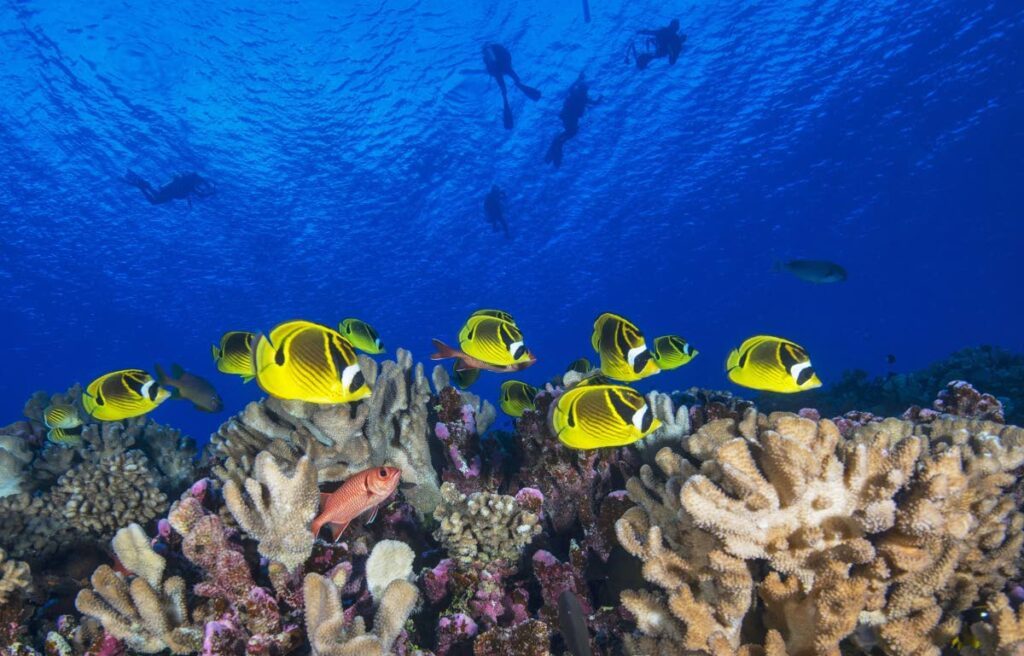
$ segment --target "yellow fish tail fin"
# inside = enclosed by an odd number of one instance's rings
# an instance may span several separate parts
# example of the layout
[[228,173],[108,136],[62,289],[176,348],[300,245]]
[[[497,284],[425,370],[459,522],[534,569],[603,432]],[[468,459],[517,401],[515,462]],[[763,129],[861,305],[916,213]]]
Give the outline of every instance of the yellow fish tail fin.
[[726,365],[726,371],[728,372],[734,369],[739,366],[740,353],[738,349],[733,349],[729,354],[727,358]]
[[220,359],[220,355],[219,350],[217,345],[211,345],[212,353],[213,360],[216,362]]

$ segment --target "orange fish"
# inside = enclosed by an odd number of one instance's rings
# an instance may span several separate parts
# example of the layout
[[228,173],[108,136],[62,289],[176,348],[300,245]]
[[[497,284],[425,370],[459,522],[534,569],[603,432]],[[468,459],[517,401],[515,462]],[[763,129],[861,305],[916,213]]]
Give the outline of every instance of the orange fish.
[[453,358],[458,358],[461,362],[454,367],[458,371],[463,371],[471,369],[480,369],[498,373],[507,373],[520,371],[534,364],[536,359],[531,352],[527,351],[529,358],[524,361],[504,366],[490,364],[469,355],[458,349],[449,346],[437,339],[431,340],[438,351],[430,356],[430,360],[439,360]]
[[323,526],[329,526],[332,542],[336,541],[352,520],[368,511],[373,511],[367,523],[372,522],[380,505],[392,495],[399,485],[401,472],[398,468],[385,466],[367,469],[352,475],[334,493],[321,493],[320,513],[313,522],[312,529],[315,538]]

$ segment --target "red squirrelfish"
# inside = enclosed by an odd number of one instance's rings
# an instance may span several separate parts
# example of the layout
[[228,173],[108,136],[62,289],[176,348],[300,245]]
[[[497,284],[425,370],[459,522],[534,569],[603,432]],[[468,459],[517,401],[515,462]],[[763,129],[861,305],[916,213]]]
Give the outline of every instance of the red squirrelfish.
[[380,505],[392,495],[399,485],[401,472],[398,468],[385,466],[367,469],[352,475],[333,493],[321,493],[320,513],[313,522],[311,529],[315,538],[323,526],[329,526],[332,541],[336,541],[352,520],[368,511],[373,511],[368,522],[372,522]]
[[537,360],[527,349],[528,359],[508,365],[497,365],[485,362],[467,354],[436,339],[432,339],[436,352],[430,356],[430,360],[438,360],[456,358],[460,361],[455,366],[455,371],[464,371],[474,369],[479,369],[499,373],[509,373],[523,370],[534,364]]

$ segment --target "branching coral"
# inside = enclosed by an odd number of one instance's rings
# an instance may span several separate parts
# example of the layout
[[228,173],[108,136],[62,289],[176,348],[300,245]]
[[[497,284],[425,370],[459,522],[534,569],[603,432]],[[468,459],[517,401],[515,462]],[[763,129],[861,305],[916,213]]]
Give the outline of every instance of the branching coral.
[[334,580],[312,573],[306,575],[304,585],[305,610],[307,633],[314,656],[383,656],[390,651],[418,600],[418,592],[415,586],[402,579],[393,580],[382,593],[372,632],[367,632],[361,616],[349,621],[345,616],[339,588],[344,588],[345,578],[343,571]]
[[[908,429],[901,425],[845,441],[833,423],[777,413],[767,417],[748,414],[741,423],[709,423],[686,442],[693,458],[703,462],[699,474],[684,457],[663,448],[656,459],[667,479],[659,479],[647,466],[627,485],[631,497],[640,507],[627,511],[616,527],[623,547],[644,561],[644,577],[662,589],[662,593],[629,592],[622,601],[636,616],[640,634],[626,644],[633,653],[668,653],[671,649],[710,654],[741,647],[750,612],[760,608],[759,621],[783,640],[789,655],[837,654],[839,642],[853,633],[871,635],[892,655],[933,654],[959,630],[959,613],[1004,586],[1007,576],[1017,570],[1024,520],[1005,491],[1014,479],[1010,472],[1024,462],[1024,437],[1019,429],[983,422],[942,419]],[[765,561],[768,570],[753,577],[747,562]]]
[[224,497],[228,509],[242,528],[258,541],[260,554],[283,565],[293,571],[311,555],[314,539],[309,527],[318,510],[319,498],[315,471],[308,457],[299,458],[291,475],[285,474],[280,465],[268,451],[256,457],[253,478],[246,478],[244,491],[231,479],[224,486]]
[[460,493],[452,483],[444,483],[441,489],[441,503],[434,512],[434,516],[440,523],[435,536],[456,561],[467,566],[477,563],[485,564],[501,561],[514,566],[523,548],[541,531],[538,514],[542,498],[536,491],[523,493],[516,497],[485,492],[467,495]]
[[28,590],[31,586],[32,580],[29,565],[21,561],[9,560],[4,550],[0,548],[0,605],[17,594]]
[[130,563],[142,569],[126,579],[104,564],[91,577],[92,590],[81,590],[75,602],[79,611],[100,621],[108,633],[124,641],[133,649],[143,653],[157,653],[169,648],[173,654],[187,654],[199,651],[202,641],[200,630],[191,625],[186,604],[187,591],[185,581],[179,577],[162,578],[165,560],[153,551],[139,525],[131,525],[121,531],[114,542],[115,551],[122,563]]
[[429,387],[421,365],[414,366],[409,352],[399,348],[396,361],[383,362],[379,375],[372,360],[361,358],[361,368],[375,390],[370,398],[352,404],[322,405],[269,398],[257,403],[250,403],[241,414],[226,422],[212,437],[206,455],[215,474],[223,481],[232,480],[241,485],[251,473],[258,453],[268,451],[283,463],[294,463],[304,456],[312,462],[320,482],[338,481],[371,466],[391,463],[402,469],[403,482],[413,486],[405,496],[422,513],[431,513],[438,500],[437,477],[430,463],[427,422]]

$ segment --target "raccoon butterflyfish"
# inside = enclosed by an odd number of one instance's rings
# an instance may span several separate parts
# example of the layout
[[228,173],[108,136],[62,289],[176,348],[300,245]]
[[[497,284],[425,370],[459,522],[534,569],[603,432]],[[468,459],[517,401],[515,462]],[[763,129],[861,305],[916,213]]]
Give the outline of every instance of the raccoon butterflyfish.
[[374,355],[384,353],[385,349],[381,340],[374,328],[367,323],[358,319],[353,318],[343,319],[339,326],[339,331],[344,337],[350,341],[355,348],[365,353]]
[[127,369],[108,373],[92,381],[87,387],[82,397],[82,404],[87,414],[100,421],[117,421],[146,414],[154,409],[170,397],[170,393],[161,387],[153,377],[145,371],[137,369]]
[[341,334],[327,327],[307,321],[297,320],[279,324],[266,336],[261,336],[257,339],[254,350],[256,380],[264,391],[278,398],[326,404],[336,404],[356,401],[370,395],[372,390],[360,368],[353,346]]
[[695,349],[684,339],[676,335],[660,336],[654,340],[654,347],[652,351],[652,356],[658,367],[662,370],[669,370],[677,368],[690,362],[699,352]]
[[619,381],[634,381],[660,372],[645,342],[643,335],[635,325],[621,316],[611,313],[603,313],[595,320],[592,341],[593,347],[600,357],[600,369],[608,376]]
[[521,332],[515,324],[493,316],[478,314],[469,318],[459,333],[460,349],[455,349],[438,340],[432,340],[437,351],[429,357],[433,360],[457,358],[461,361],[455,365],[457,369],[477,368],[502,373],[517,371],[527,368],[535,362],[535,358],[526,346]]
[[80,423],[78,426],[69,428],[53,427],[47,433],[47,438],[50,442],[66,447],[76,447],[82,443],[82,438],[81,436],[83,427]]
[[457,387],[462,390],[466,390],[476,382],[479,377],[481,370],[476,368],[460,369],[456,366],[462,361],[456,360],[452,363],[451,376],[451,381]]
[[496,318],[514,324],[516,323],[511,314],[501,310],[491,309],[479,309],[472,313],[469,317],[486,316]]
[[820,387],[821,383],[812,366],[808,354],[802,347],[787,339],[763,335],[758,335],[748,339],[730,353],[726,363],[726,368],[729,379],[736,384],[754,389],[784,393],[794,393]]
[[990,614],[988,610],[985,606],[975,606],[963,612],[961,619],[961,629],[958,635],[952,639],[950,645],[958,651],[970,648],[976,650],[980,648],[982,643],[973,631],[973,626],[980,622],[990,622]]
[[619,385],[577,385],[563,393],[551,407],[549,414],[549,424],[551,429],[565,445],[577,449],[593,449],[628,445],[644,437],[660,427],[661,423],[653,414],[644,397],[631,388]]
[[527,410],[535,410],[535,399],[538,392],[537,388],[521,381],[512,380],[504,382],[501,386],[499,395],[501,408],[507,415],[518,418]]
[[567,371],[573,371],[582,374],[588,374],[593,370],[593,366],[587,358],[582,357],[568,364]]
[[244,382],[250,382],[254,377],[252,355],[255,336],[252,332],[238,331],[226,332],[221,338],[219,346],[212,346],[212,354],[218,371],[241,376]]
[[46,407],[43,413],[43,421],[47,428],[71,429],[81,425],[82,421],[79,415],[77,407],[71,404],[60,403],[50,405]]
[[223,402],[213,385],[205,379],[195,374],[185,371],[179,364],[172,364],[170,377],[158,363],[155,367],[158,383],[162,386],[174,387],[172,398],[189,400],[197,409],[207,412],[220,412],[223,408]]

